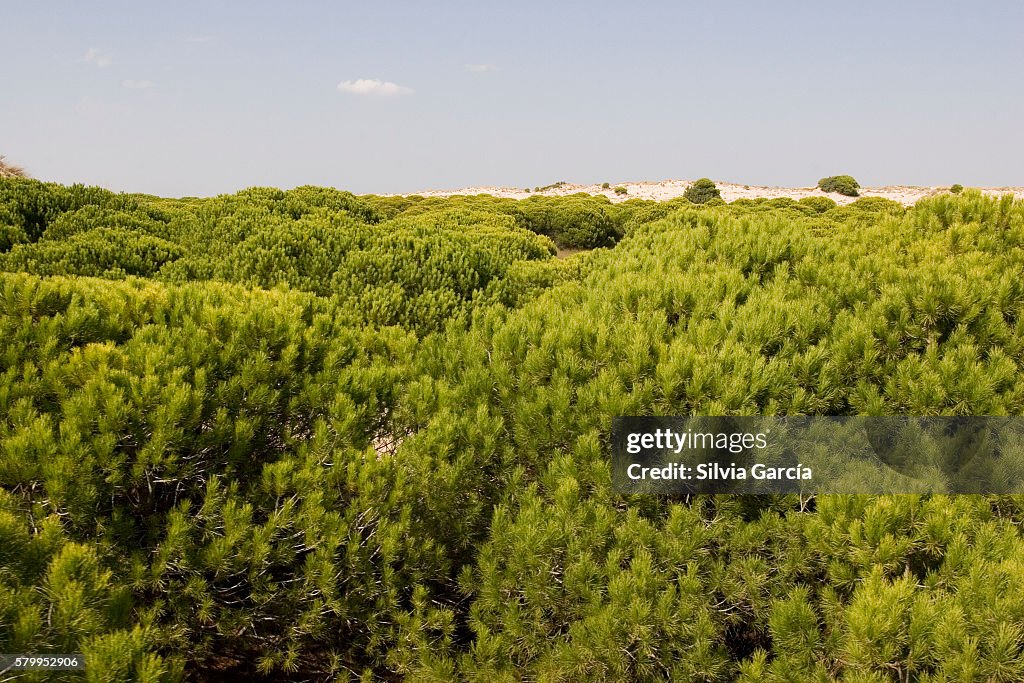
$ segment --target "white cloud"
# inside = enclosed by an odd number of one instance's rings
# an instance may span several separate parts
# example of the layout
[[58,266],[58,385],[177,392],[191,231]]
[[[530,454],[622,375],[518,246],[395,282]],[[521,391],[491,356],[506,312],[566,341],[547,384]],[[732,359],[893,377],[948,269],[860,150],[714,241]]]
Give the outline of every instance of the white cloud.
[[91,46],[85,53],[83,58],[85,62],[93,64],[100,68],[104,68],[113,64],[113,60],[110,56],[99,49]]
[[398,85],[394,83],[377,79],[359,79],[342,81],[337,87],[339,91],[351,94],[360,95],[386,96],[403,95],[408,95],[414,92],[411,88]]
[[494,71],[498,68],[493,64],[484,63],[482,64],[470,64],[466,66],[467,70],[473,73],[485,73]]
[[127,79],[122,81],[122,87],[129,89],[146,89],[151,88],[155,85],[152,81],[146,80]]

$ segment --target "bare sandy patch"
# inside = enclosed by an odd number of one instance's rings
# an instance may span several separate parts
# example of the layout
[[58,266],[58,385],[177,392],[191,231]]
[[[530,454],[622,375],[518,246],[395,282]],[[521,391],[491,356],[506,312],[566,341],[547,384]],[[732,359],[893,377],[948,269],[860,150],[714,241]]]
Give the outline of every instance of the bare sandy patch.
[[[693,181],[687,180],[666,180],[658,182],[647,181],[611,183],[608,189],[599,184],[589,185],[566,183],[538,192],[528,192],[521,188],[493,186],[478,186],[449,190],[430,190],[413,193],[425,197],[445,197],[482,194],[514,199],[525,199],[532,196],[542,196],[555,197],[581,193],[604,196],[614,203],[635,199],[666,201],[682,196]],[[847,204],[858,199],[834,193],[825,193],[815,187],[781,187],[745,185],[715,180],[724,201],[730,202],[743,198],[747,199],[788,197],[797,200],[807,197],[821,196],[831,198],[839,204]],[[949,191],[947,186],[892,186],[864,187],[860,189],[860,197],[880,197],[911,205],[922,199]],[[1024,197],[1024,186],[976,188],[985,194],[995,196],[1006,194]],[[624,194],[615,193],[615,187],[624,187],[628,191]]]

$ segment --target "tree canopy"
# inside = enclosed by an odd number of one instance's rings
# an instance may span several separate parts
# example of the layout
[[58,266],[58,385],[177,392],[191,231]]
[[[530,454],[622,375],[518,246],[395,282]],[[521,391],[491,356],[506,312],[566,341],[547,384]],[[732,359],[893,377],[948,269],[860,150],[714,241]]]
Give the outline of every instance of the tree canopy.
[[[909,209],[885,200],[732,203],[727,205],[536,197],[519,202],[482,196],[439,199],[357,196],[325,188],[255,189],[209,199],[168,199],[4,178],[0,185],[0,510],[0,652],[83,652],[86,672],[26,673],[31,680],[180,681],[247,676],[259,680],[410,680],[1013,681],[1024,679],[1024,498],[1016,496],[621,496],[611,491],[609,429],[616,415],[1020,415],[1024,405],[1024,203],[971,191],[934,196]],[[593,249],[557,259],[556,245]]]

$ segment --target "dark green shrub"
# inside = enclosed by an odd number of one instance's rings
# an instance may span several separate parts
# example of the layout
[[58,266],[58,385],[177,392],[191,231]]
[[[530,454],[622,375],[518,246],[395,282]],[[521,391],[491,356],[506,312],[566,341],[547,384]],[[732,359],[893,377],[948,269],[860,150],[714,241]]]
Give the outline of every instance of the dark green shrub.
[[144,212],[136,211],[123,211],[104,208],[94,205],[87,205],[78,209],[64,212],[49,223],[41,236],[39,241],[57,241],[66,240],[74,235],[102,228],[121,228],[166,239],[170,238],[168,226],[163,222],[155,220]]
[[610,187],[610,183],[606,182],[605,182],[601,184],[602,189],[609,189]]
[[852,176],[846,175],[840,175],[823,178],[818,181],[818,186],[822,191],[831,193],[833,192],[848,196],[855,197],[859,196],[859,191],[860,185]]
[[536,188],[535,187],[535,191],[539,192],[544,191],[561,188],[568,183],[565,181],[557,181],[548,185]]
[[870,212],[875,213],[886,212],[898,214],[902,214],[905,210],[904,206],[898,202],[881,197],[863,197],[848,205],[850,208],[865,212]]
[[838,206],[835,201],[826,197],[811,196],[800,199],[798,203],[812,209],[817,213],[823,213]]
[[616,205],[616,222],[619,226],[619,231],[624,235],[629,235],[639,227],[663,218],[684,206],[691,206],[690,202],[681,196],[668,201],[656,201],[637,199],[630,199]]
[[691,202],[697,204],[704,204],[715,198],[721,198],[720,192],[713,181],[707,178],[702,178],[693,182],[690,186],[684,193],[684,197]]
[[16,244],[30,241],[22,228],[11,225],[7,225],[0,222],[0,254],[7,251]]
[[585,195],[553,198],[535,195],[520,202],[515,206],[516,223],[521,227],[551,238],[561,247],[580,248],[594,248],[614,245],[620,235],[612,215],[613,208],[606,197]]
[[958,194],[962,192],[964,188],[961,184],[958,183],[953,185],[949,188],[949,192],[954,194]]
[[325,208],[334,213],[344,212],[363,223],[378,223],[387,218],[385,214],[377,211],[370,205],[357,198],[351,193],[331,188],[308,186],[297,187],[286,192],[273,209],[297,219],[320,208]]
[[18,177],[0,178],[0,205],[5,206],[5,214],[11,218],[10,224],[23,229],[31,242],[39,239],[49,223],[65,212],[73,211],[86,206],[105,208],[127,208],[132,201],[101,188],[80,185],[64,186]]
[[425,198],[417,195],[405,196],[387,196],[363,195],[359,199],[370,206],[386,220],[394,217],[425,201]]
[[74,234],[60,240],[41,240],[35,243],[16,244],[0,258],[0,269],[36,273],[42,275],[80,275],[119,278],[127,275],[152,276],[165,264],[180,258],[186,251],[178,245],[143,232],[117,227],[95,229]]
[[617,186],[614,190],[614,192],[618,195],[622,195],[627,194],[628,191],[626,187],[621,186]]

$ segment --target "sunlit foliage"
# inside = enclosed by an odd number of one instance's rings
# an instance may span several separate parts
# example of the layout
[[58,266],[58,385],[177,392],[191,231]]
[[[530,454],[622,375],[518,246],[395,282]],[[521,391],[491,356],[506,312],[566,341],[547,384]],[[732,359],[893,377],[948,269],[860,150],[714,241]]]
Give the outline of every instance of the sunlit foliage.
[[[1017,497],[904,496],[624,498],[610,491],[608,433],[612,416],[663,414],[1022,414],[1024,403],[1024,204],[970,192],[937,195],[909,209],[885,200],[743,201],[727,205],[535,197],[519,202],[482,196],[446,199],[362,197],[323,188],[257,189],[210,199],[171,200],[14,179],[0,185],[0,401],[0,652],[83,652],[90,681],[221,680],[231,675],[274,680],[363,680],[1014,681],[1024,679],[1024,508]],[[599,247],[559,259],[555,247]],[[29,674],[25,680],[75,679],[67,674]]]

